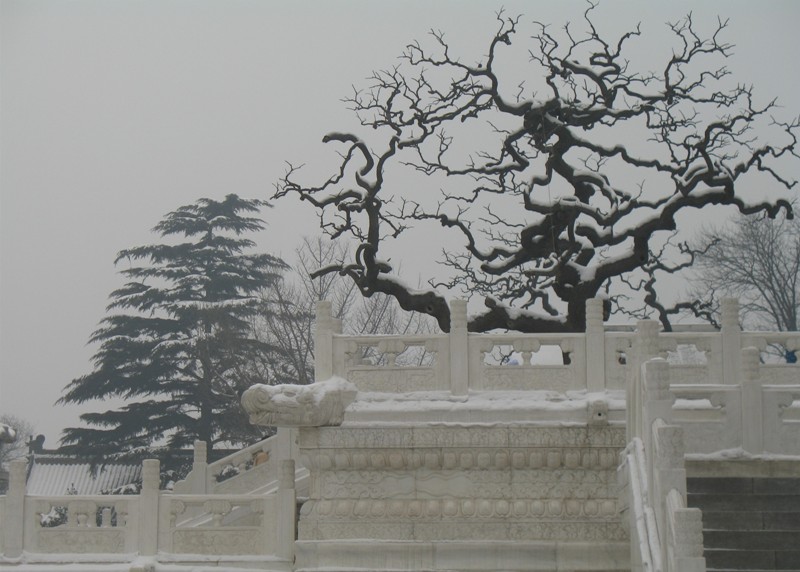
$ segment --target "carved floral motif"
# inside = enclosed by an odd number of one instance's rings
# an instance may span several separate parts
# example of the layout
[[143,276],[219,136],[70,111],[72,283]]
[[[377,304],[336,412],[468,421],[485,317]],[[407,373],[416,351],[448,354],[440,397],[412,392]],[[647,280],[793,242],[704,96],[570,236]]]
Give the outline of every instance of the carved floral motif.
[[263,553],[270,548],[264,546],[259,529],[243,529],[239,527],[231,527],[230,529],[224,530],[190,529],[181,529],[173,531],[173,552],[178,553],[217,555],[232,554],[242,555]]
[[125,533],[124,529],[117,530],[104,528],[89,528],[75,529],[61,528],[47,529],[43,528],[38,531],[37,551],[48,553],[123,553],[125,548]]

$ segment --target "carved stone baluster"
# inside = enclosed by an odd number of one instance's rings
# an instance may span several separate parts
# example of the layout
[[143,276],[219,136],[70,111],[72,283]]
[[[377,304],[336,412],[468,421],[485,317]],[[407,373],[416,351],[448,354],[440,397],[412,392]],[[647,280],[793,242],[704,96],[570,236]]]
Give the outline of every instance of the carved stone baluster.
[[170,503],[170,528],[175,528],[177,524],[177,519],[179,515],[184,513],[186,509],[186,505],[183,501],[173,500]]
[[531,338],[521,338],[513,341],[512,346],[514,350],[521,353],[522,361],[522,365],[527,367],[531,366],[532,357],[534,353],[540,351],[541,345],[538,340]]
[[111,527],[112,513],[112,509],[109,507],[104,507],[101,512],[101,521],[100,528],[107,528]]
[[205,502],[204,507],[205,511],[211,513],[212,517],[212,525],[216,527],[222,526],[222,520],[232,509],[231,502],[220,499],[213,499]]

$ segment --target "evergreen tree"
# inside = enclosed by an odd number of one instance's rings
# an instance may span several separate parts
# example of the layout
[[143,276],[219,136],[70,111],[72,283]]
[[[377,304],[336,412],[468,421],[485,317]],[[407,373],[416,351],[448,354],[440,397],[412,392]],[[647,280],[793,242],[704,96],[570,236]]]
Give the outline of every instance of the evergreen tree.
[[114,410],[80,415],[87,427],[67,428],[61,440],[67,450],[88,457],[99,463],[113,459],[164,456],[201,438],[211,446],[221,443],[240,444],[260,434],[249,425],[239,405],[239,393],[253,382],[250,364],[267,353],[279,350],[253,336],[250,325],[254,316],[266,311],[261,290],[274,284],[286,264],[272,255],[246,253],[255,243],[241,235],[263,229],[263,221],[254,216],[265,203],[229,195],[222,201],[203,199],[169,213],[153,230],[168,242],[120,251],[114,264],[129,260],[129,267],[120,271],[129,282],[110,294],[109,313],[89,340],[100,345],[93,358],[94,371],[71,381],[59,403],[82,403],[120,397],[125,404]]

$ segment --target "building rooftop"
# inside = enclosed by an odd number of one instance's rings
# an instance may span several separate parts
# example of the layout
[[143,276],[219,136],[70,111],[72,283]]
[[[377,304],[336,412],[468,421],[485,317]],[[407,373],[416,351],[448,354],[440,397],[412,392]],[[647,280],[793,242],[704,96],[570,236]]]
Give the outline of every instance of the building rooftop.
[[89,463],[77,459],[55,454],[33,454],[31,458],[26,488],[29,495],[56,496],[69,494],[90,495],[105,493],[141,480],[141,464],[109,464],[97,469],[96,474],[92,474]]

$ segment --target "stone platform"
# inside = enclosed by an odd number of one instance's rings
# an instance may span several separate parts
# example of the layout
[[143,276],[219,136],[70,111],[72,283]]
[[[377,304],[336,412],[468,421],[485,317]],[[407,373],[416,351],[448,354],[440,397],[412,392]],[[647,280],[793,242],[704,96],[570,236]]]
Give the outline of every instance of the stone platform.
[[494,572],[501,570],[604,571],[629,569],[628,557],[630,549],[627,532],[620,517],[616,479],[617,457],[625,445],[625,427],[605,425],[464,425],[432,423],[412,426],[324,427],[299,429],[300,457],[312,475],[308,500],[302,505],[296,549],[298,570],[463,570]]

